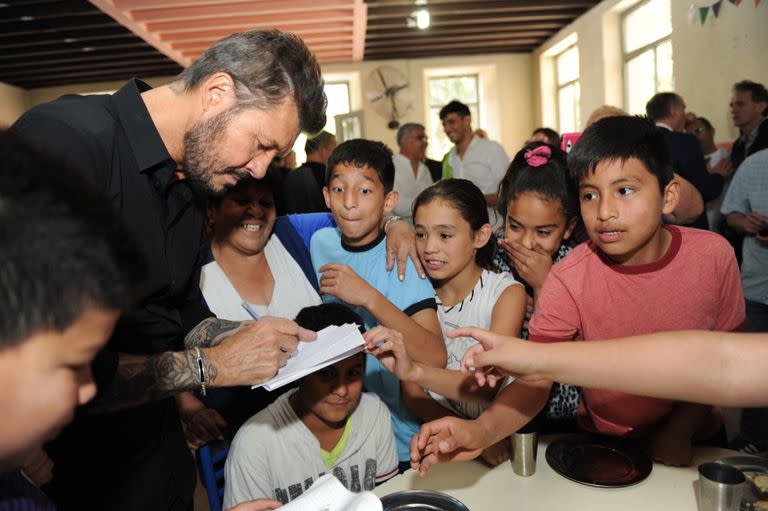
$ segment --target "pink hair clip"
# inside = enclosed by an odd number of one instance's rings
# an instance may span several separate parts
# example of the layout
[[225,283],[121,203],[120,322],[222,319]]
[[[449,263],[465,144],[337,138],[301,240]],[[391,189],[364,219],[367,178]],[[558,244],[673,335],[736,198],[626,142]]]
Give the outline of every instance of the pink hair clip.
[[549,158],[551,157],[552,153],[549,147],[543,145],[531,150],[524,152],[524,157],[528,165],[532,167],[538,167],[548,162]]

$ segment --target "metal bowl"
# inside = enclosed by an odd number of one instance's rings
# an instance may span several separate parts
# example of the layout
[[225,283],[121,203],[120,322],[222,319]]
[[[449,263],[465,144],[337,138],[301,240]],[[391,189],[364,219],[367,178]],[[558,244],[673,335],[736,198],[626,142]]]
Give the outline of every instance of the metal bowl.
[[460,500],[448,495],[440,492],[429,490],[408,490],[392,493],[381,498],[384,511],[470,511]]

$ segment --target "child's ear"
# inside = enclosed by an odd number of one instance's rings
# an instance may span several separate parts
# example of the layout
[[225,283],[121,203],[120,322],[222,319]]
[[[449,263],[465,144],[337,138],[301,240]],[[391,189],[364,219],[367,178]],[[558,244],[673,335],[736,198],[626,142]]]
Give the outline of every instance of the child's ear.
[[384,212],[389,213],[393,211],[396,206],[399,199],[399,192],[394,190],[386,194],[385,199],[384,208]]
[[324,186],[322,190],[323,195],[326,206],[328,209],[332,209],[331,208],[330,196],[328,186]]
[[563,240],[568,240],[573,233],[578,221],[578,217],[574,217],[567,223],[566,228],[563,234]]
[[474,248],[479,249],[486,245],[493,234],[492,228],[490,224],[486,223],[474,232]]
[[680,183],[674,177],[666,186],[663,192],[663,207],[662,214],[667,215],[672,213],[678,205],[680,198]]

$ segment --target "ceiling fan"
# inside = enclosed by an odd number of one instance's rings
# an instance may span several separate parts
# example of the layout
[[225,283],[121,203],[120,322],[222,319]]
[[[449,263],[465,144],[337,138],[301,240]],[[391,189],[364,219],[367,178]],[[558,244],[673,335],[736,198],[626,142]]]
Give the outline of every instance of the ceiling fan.
[[404,117],[413,108],[413,97],[409,87],[408,79],[402,72],[392,66],[379,66],[370,73],[367,80],[366,93],[368,100],[375,112],[388,120],[388,129],[396,129],[400,124],[398,120]]

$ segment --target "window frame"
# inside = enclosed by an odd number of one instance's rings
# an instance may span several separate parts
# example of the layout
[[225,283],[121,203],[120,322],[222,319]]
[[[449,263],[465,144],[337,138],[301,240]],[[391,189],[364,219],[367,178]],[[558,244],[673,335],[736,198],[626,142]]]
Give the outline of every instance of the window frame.
[[574,109],[573,113],[574,119],[574,130],[578,130],[581,121],[580,117],[580,59],[578,63],[578,71],[576,77],[566,82],[561,84],[559,79],[560,75],[558,61],[565,53],[571,50],[575,50],[578,58],[578,41],[574,42],[552,57],[554,65],[555,75],[555,101],[557,117],[557,128],[560,133],[564,131],[561,123],[560,94],[563,89],[578,85],[579,89],[579,104],[574,103]]
[[[629,52],[626,49],[625,33],[626,29],[626,18],[639,9],[654,0],[643,0],[621,13],[620,25],[621,29],[621,40],[623,69],[624,93],[624,105],[626,110],[629,110],[630,100],[628,69],[628,63],[643,54],[649,51],[653,51],[653,65],[654,93],[660,92],[660,85],[658,71],[658,48],[664,44],[668,43],[671,45],[672,32],[673,30],[670,22],[670,32],[666,35],[643,46]],[[674,69],[674,53],[672,53],[672,64]],[[674,84],[672,88],[670,92],[674,92]],[[667,0],[670,4],[671,11],[671,0]]]

